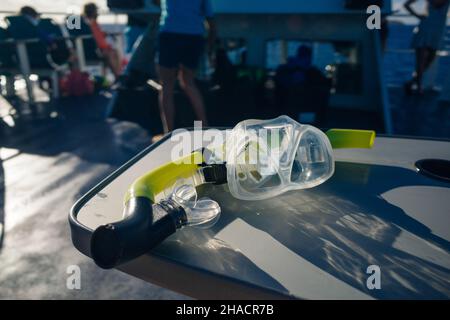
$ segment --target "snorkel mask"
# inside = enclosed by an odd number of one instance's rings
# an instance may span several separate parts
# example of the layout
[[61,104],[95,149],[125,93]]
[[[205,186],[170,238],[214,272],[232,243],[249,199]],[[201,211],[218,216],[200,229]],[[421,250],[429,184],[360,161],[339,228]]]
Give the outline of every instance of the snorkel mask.
[[243,121],[234,128],[226,145],[227,150],[226,161],[228,186],[231,194],[238,199],[247,200],[261,200],[274,197],[288,191],[310,188],[318,185],[329,179],[334,174],[334,162],[331,143],[325,134],[317,128],[307,125],[302,125],[285,115],[275,119],[266,121],[252,120]]
[[[204,149],[195,151],[188,156],[162,166],[138,178],[130,187],[125,196],[123,214],[123,220],[98,227],[91,236],[91,255],[98,266],[108,269],[129,261],[147,252],[184,226],[210,227],[219,219],[221,209],[217,202],[208,198],[197,199],[197,187],[204,184],[228,185],[229,191],[235,198],[243,200],[260,200],[272,198],[288,191],[312,188],[328,180],[334,174],[334,161],[332,148],[371,148],[376,134],[372,131],[332,129],[325,133],[312,126],[302,125],[285,115],[272,120],[248,120],[240,122],[227,136],[225,145],[211,145]],[[159,198],[168,190],[172,190],[167,197]]]

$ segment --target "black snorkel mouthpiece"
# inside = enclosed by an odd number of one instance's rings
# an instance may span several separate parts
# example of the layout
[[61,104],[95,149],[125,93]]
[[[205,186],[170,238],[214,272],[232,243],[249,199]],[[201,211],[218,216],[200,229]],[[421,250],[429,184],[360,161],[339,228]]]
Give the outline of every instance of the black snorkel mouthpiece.
[[134,259],[144,254],[152,249],[169,236],[176,232],[176,230],[186,224],[187,218],[184,209],[172,201],[163,201],[157,204],[153,204],[149,198],[143,197],[133,197],[126,204],[124,208],[124,220],[98,227],[92,235],[90,245],[91,255],[96,264],[103,269],[110,269]]

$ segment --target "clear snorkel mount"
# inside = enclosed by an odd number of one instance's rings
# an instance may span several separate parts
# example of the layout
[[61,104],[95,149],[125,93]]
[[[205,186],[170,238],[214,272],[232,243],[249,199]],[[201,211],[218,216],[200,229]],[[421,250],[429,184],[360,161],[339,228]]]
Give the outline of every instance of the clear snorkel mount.
[[168,201],[172,201],[181,207],[182,207],[186,215],[186,226],[193,226],[201,228],[207,228],[213,226],[219,219],[221,211],[219,204],[215,201],[205,197],[198,199],[197,191],[193,184],[187,184],[176,187],[170,196]]

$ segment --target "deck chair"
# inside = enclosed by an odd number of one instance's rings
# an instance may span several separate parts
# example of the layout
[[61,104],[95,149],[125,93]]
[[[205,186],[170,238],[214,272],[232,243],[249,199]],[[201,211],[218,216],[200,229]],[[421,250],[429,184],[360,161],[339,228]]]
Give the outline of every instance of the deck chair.
[[81,70],[82,69],[87,66],[91,65],[95,66],[100,65],[105,68],[104,60],[100,51],[93,37],[92,32],[89,25],[83,20],[85,19],[80,19],[80,28],[71,29],[67,28],[67,31],[71,38],[73,38],[73,44],[76,49],[77,54]]
[[39,20],[38,28],[41,32],[45,33],[46,36],[50,37],[55,48],[51,53],[52,60],[58,65],[67,63],[68,59],[69,59],[71,54],[70,49],[72,48],[72,44],[69,39],[64,38],[68,35],[63,34],[63,29],[58,25],[51,19],[43,18]]
[[6,90],[6,96],[14,95],[14,76],[21,73],[18,67],[14,44],[6,29],[0,28],[0,75],[7,77]]
[[0,70],[2,70],[2,72],[6,72],[4,70],[12,69],[17,69],[16,59],[14,49],[14,45],[11,40],[6,30],[2,28],[0,28]]
[[33,25],[29,20],[22,16],[10,16],[5,18],[8,26],[7,30],[9,34],[16,42],[16,47],[17,55],[21,72],[25,79],[27,86],[27,91],[30,103],[34,103],[34,97],[31,82],[29,79],[29,74],[36,74],[40,77],[50,77],[52,81],[52,98],[59,98],[59,73],[68,67],[64,61],[55,62],[48,48],[48,44],[42,36],[45,30],[40,30],[38,26]]

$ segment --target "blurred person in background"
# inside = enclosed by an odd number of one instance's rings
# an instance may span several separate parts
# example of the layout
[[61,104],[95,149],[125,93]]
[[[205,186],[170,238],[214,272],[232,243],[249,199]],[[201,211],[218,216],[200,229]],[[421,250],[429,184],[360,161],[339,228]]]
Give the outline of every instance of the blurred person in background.
[[[46,44],[48,50],[52,57],[54,62],[58,64],[62,64],[68,61],[72,62],[75,58],[75,52],[67,45],[66,41],[62,39],[58,39],[59,35],[52,32],[41,26],[41,14],[36,11],[33,7],[25,6],[20,9],[19,14],[28,20],[36,29],[37,34],[39,38],[42,42]],[[53,19],[51,23],[54,23]]]
[[38,26],[40,19],[40,14],[32,7],[28,6],[24,6],[20,9],[19,14],[20,15],[26,18],[29,22],[35,26]]
[[165,132],[173,131],[174,127],[175,112],[174,99],[174,87],[178,76],[180,86],[189,98],[197,118],[202,121],[204,126],[208,125],[202,96],[195,82],[195,73],[200,59],[204,52],[205,46],[205,21],[208,26],[208,54],[212,53],[216,31],[211,4],[211,0],[154,0],[155,4],[161,6],[161,14],[158,40],[157,67],[162,88],[159,95],[161,118]]
[[[50,54],[52,61],[58,65],[62,65],[65,63],[73,64],[76,60],[76,55],[74,50],[66,40],[60,38],[61,34],[55,34],[53,30],[50,30],[41,24],[41,14],[32,7],[28,6],[22,6],[18,14],[23,17],[33,25],[36,31],[37,35],[41,42],[45,44],[49,54]],[[41,75],[39,78],[39,85],[44,91],[52,87],[52,82],[50,77]],[[50,21],[56,25],[53,20]]]
[[87,24],[89,25],[96,43],[109,68],[110,68],[116,79],[119,77],[122,69],[122,66],[119,52],[109,44],[106,38],[106,33],[102,30],[97,21],[98,15],[98,6],[94,3],[88,3],[84,5],[83,12],[83,16]]
[[305,112],[309,112],[317,114],[317,119],[315,115],[309,122],[322,121],[327,107],[331,88],[331,82],[313,63],[313,48],[307,45],[300,45],[295,55],[288,57],[286,64],[283,64],[278,67],[274,78],[275,84],[275,94],[277,113],[287,115],[294,119],[299,119],[301,113]]
[[279,66],[276,71],[275,80],[280,86],[289,87],[302,84],[306,81],[307,73],[312,66],[312,49],[307,46],[302,45],[297,49],[296,55],[288,58],[287,63]]
[[418,18],[420,22],[418,26],[415,30],[412,42],[412,46],[415,50],[416,54],[416,69],[413,75],[413,78],[405,84],[405,89],[406,93],[411,94],[415,88],[417,93],[423,94],[422,78],[425,72],[432,64],[436,56],[436,52],[440,47],[443,39],[443,35],[446,27],[447,13],[449,6],[450,0],[427,0],[428,15],[424,15],[417,13],[412,5],[418,0],[407,0],[404,6],[409,13]]

